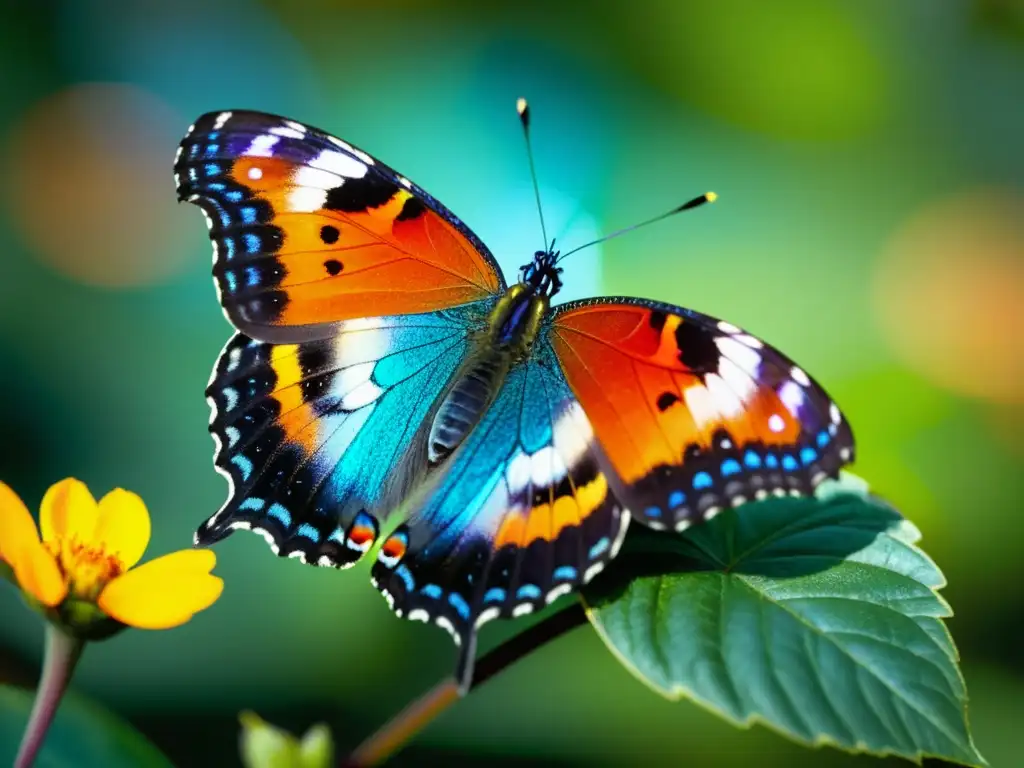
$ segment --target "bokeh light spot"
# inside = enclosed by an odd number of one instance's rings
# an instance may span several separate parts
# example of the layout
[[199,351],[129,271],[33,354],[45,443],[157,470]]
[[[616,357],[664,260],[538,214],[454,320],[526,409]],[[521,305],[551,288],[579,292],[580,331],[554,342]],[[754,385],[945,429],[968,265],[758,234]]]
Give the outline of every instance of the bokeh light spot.
[[940,386],[959,394],[1002,403],[1024,403],[1024,266],[1024,199],[1007,190],[976,190],[929,205],[913,217],[895,235],[877,266],[874,291],[879,322],[888,343],[902,362]]
[[161,282],[182,269],[194,254],[185,238],[175,202],[171,168],[174,151],[186,122],[155,96],[133,86],[92,83],[77,85],[40,101],[21,117],[6,140],[4,196],[14,227],[44,264],[68,277],[90,285],[124,288]]

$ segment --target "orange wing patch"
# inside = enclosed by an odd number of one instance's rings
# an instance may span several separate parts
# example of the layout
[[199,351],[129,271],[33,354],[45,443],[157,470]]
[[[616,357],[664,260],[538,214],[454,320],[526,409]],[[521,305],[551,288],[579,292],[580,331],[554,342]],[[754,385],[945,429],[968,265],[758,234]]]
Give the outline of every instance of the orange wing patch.
[[280,403],[279,425],[288,440],[303,447],[307,455],[315,452],[318,446],[318,431],[310,426],[315,424],[317,417],[311,405],[305,401],[301,385],[305,376],[299,361],[299,347],[295,345],[278,345],[271,348],[270,366],[276,375],[276,383],[270,395]]
[[781,353],[731,325],[685,310],[625,300],[603,300],[570,305],[558,312],[552,324],[551,342],[570,387],[582,404],[616,476],[616,492],[636,516],[657,527],[682,527],[711,515],[724,505],[775,491],[806,492],[852,459],[852,436],[837,407],[813,380]]
[[310,335],[289,330],[361,317],[423,313],[491,297],[505,289],[499,269],[486,248],[458,219],[418,187],[358,149],[313,128],[273,116],[248,111],[203,115],[183,140],[175,167],[180,197],[195,202],[207,213],[215,252],[214,273],[226,313],[236,327],[254,337],[292,342]]
[[[801,429],[798,418],[790,412],[774,390],[757,386],[750,373],[729,361],[721,371],[719,350],[703,365],[683,363],[688,354],[679,341],[688,335],[680,329],[694,322],[676,315],[664,317],[642,307],[579,312],[559,318],[551,339],[570,385],[584,404],[606,452],[625,482],[635,482],[659,465],[677,463],[688,445],[711,449],[715,435],[723,429],[740,442],[760,440],[769,445],[792,444]],[[705,332],[696,327],[695,336]]]

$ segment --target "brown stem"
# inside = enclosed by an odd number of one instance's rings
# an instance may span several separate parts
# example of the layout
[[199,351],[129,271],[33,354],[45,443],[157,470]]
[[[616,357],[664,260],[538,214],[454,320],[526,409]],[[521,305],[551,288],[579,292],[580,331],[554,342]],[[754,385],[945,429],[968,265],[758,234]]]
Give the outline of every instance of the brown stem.
[[61,699],[84,647],[84,642],[65,633],[49,623],[46,630],[46,642],[42,671],[32,709],[13,768],[29,768],[36,758],[55,715]]
[[[357,748],[342,764],[343,768],[372,768],[379,765],[399,751],[413,737],[460,698],[457,683],[454,678],[447,678],[409,705]],[[585,610],[579,601],[534,625],[489,652],[477,662],[469,690],[473,690],[532,652],[588,621]]]

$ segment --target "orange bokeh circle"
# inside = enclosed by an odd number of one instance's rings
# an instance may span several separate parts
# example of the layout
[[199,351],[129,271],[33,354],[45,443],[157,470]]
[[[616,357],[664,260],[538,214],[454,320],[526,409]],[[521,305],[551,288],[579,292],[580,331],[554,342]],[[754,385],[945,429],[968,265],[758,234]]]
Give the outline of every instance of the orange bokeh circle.
[[175,201],[171,167],[179,133],[185,124],[175,112],[155,96],[136,87],[120,84],[86,83],[63,90],[34,105],[22,115],[6,138],[3,191],[14,229],[39,259],[64,276],[91,285],[124,288],[161,282],[182,269],[190,256],[188,240],[182,236],[181,218]]
[[959,394],[1002,403],[1024,403],[1024,199],[1013,190],[979,189],[928,205],[909,220],[893,237],[876,268],[874,291],[878,320],[887,341],[900,360],[937,384]]

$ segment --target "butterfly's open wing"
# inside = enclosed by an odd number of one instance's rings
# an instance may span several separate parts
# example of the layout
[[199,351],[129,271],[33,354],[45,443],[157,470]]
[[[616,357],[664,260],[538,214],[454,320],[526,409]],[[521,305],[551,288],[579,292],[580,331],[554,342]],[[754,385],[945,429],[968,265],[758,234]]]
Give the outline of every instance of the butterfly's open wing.
[[498,266],[484,245],[449,211],[420,188],[364,152],[317,129],[281,117],[250,111],[208,113],[197,120],[181,143],[174,168],[179,198],[197,203],[206,214],[214,247],[214,274],[224,311],[234,326],[251,337],[274,342],[295,342],[330,336],[335,322],[362,317],[424,313],[497,295],[505,288]]
[[614,472],[609,473],[617,494],[635,517],[654,528],[682,528],[715,515],[721,508],[775,493],[805,494],[853,459],[854,439],[845,418],[821,386],[776,349],[732,325],[680,307],[637,299],[604,298],[571,303],[555,308],[550,339],[568,383],[585,410]]
[[458,677],[464,689],[471,682],[476,630],[492,618],[518,616],[536,610],[592,578],[617,551],[630,519],[613,497],[598,462],[591,424],[565,382],[546,339],[539,339],[529,360],[513,368],[497,396],[476,427],[412,503],[413,514],[382,543],[373,570],[374,582],[400,617],[434,622],[450,631],[460,646]]
[[262,533],[276,552],[311,563],[341,567],[353,564],[372,546],[378,534],[378,515],[387,512],[404,491],[400,479],[405,459],[424,418],[462,360],[473,333],[484,323],[491,302],[486,301],[433,313],[352,320],[339,323],[332,338],[295,344],[270,344],[236,333],[220,356],[206,394],[213,410],[210,428],[217,441],[215,465],[231,482],[229,500],[196,534],[197,544],[208,545],[240,527]]

